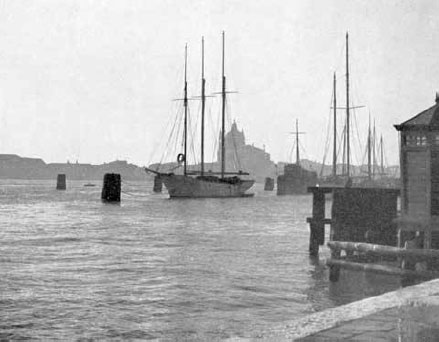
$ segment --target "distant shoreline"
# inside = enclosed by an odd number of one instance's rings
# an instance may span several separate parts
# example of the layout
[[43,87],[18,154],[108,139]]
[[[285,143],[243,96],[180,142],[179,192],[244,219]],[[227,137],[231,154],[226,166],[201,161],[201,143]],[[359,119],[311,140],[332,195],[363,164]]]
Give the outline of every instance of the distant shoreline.
[[114,161],[107,163],[97,165],[77,163],[52,163],[46,164],[42,159],[22,157],[14,154],[0,154],[0,179],[16,179],[37,180],[56,179],[57,174],[66,174],[67,180],[102,180],[104,173],[120,173],[123,179],[134,180],[144,180],[149,178],[143,168],[129,163],[126,161]]

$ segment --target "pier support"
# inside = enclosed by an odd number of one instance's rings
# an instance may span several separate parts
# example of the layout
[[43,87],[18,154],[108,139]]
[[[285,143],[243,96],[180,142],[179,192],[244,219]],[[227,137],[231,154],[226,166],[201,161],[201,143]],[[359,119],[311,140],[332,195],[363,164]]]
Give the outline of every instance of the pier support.
[[121,178],[120,174],[109,173],[104,175],[103,186],[102,190],[101,199],[106,202],[120,202],[121,186]]
[[315,188],[310,188],[307,190],[313,192],[312,218],[308,218],[307,220],[310,224],[310,233],[309,248],[309,252],[311,256],[317,256],[319,252],[319,246],[324,244],[325,227],[325,223],[329,223],[329,221],[325,219],[325,191],[319,191],[319,188]]
[[66,175],[64,174],[58,174],[57,177],[57,182],[56,189],[59,190],[66,190]]

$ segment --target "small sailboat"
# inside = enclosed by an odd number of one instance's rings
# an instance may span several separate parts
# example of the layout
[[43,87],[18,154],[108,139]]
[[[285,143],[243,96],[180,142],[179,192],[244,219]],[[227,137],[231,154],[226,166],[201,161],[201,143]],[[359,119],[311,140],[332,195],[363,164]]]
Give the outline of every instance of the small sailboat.
[[204,39],[202,39],[202,61],[201,84],[201,169],[198,171],[189,171],[187,167],[187,162],[188,110],[187,77],[187,46],[185,49],[185,61],[184,96],[183,102],[184,106],[184,152],[179,154],[177,158],[178,162],[183,164],[183,174],[166,173],[160,172],[146,168],[146,170],[159,175],[171,198],[203,198],[226,197],[245,197],[254,195],[245,193],[254,185],[254,180],[250,179],[243,179],[242,176],[248,176],[249,174],[241,171],[237,172],[226,172],[225,157],[225,118],[226,96],[226,80],[224,66],[225,36],[223,31],[222,36],[222,89],[221,94],[222,98],[221,133],[221,172],[205,172],[204,161],[204,123],[205,101],[206,97],[205,92],[204,63]]

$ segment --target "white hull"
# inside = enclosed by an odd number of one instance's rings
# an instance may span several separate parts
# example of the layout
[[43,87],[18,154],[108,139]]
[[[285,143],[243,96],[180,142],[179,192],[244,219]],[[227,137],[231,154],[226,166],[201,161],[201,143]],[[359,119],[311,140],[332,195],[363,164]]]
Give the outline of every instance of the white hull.
[[171,198],[177,197],[186,198],[206,198],[229,197],[243,197],[252,195],[244,193],[253,186],[255,180],[240,180],[235,183],[226,182],[208,179],[202,179],[194,177],[181,175],[160,175],[166,187]]

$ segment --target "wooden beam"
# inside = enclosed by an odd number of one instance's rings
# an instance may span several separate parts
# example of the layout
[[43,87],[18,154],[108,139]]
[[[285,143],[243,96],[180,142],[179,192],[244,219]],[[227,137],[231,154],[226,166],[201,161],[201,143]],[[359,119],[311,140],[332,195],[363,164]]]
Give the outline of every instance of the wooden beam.
[[[329,226],[332,222],[331,218],[325,218],[323,219],[318,219],[318,223],[329,224]],[[317,223],[317,220],[312,217],[309,217],[306,219],[307,223]]]
[[408,258],[412,260],[415,259],[418,261],[437,259],[439,260],[439,250],[431,249],[408,249],[389,246],[375,244],[361,243],[350,242],[336,241],[329,241],[327,244],[330,249],[351,251],[363,253],[373,255],[386,256],[390,256]]
[[384,274],[393,275],[405,276],[426,278],[430,279],[439,277],[439,272],[423,271],[416,271],[404,269],[399,268],[385,265],[372,264],[366,263],[358,263],[341,260],[333,259],[328,259],[326,263],[331,267],[339,267],[347,269],[355,270],[360,271],[367,271]]

